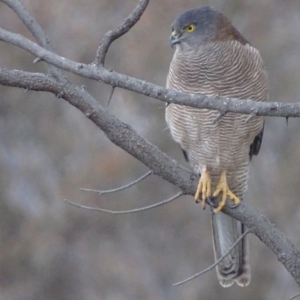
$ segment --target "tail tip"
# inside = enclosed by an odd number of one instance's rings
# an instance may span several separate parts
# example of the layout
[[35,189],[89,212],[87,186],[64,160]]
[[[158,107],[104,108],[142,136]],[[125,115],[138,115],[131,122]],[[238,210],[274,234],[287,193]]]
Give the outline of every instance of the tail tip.
[[[219,272],[217,272],[218,278],[221,285],[222,286],[225,288],[232,286],[234,283],[235,281],[239,286],[244,287],[245,287],[249,285],[251,280],[251,272],[249,264],[245,264],[241,273],[240,274],[233,277],[224,276],[224,275]],[[217,271],[219,271],[218,268]]]
[[222,277],[224,278],[219,278],[219,283],[220,283],[222,287],[227,288],[232,286],[234,282],[234,279],[229,279]]
[[239,286],[244,287],[248,286],[251,280],[251,276],[250,273],[243,273],[242,275],[235,279],[235,281]]
[[222,287],[226,288],[230,287],[236,282],[238,286],[244,287],[248,286],[250,284],[251,278],[250,274],[243,274],[237,278],[232,279],[224,278],[219,278],[219,283],[220,283]]

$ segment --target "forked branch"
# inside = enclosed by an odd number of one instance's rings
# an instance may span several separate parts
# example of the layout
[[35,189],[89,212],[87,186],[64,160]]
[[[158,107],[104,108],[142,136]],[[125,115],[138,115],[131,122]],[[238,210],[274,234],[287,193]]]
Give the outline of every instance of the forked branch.
[[181,193],[180,191],[179,193],[169,198],[157,203],[147,206],[129,210],[119,211],[106,209],[98,207],[92,207],[83,205],[66,200],[65,201],[70,204],[76,207],[88,210],[102,212],[112,214],[129,214],[136,213],[149,210],[169,203],[175,200],[183,195],[182,191]]
[[81,188],[82,191],[98,193],[99,196],[106,194],[118,192],[131,187],[135,185],[146,178],[152,174],[152,171],[148,171],[148,172],[139,178],[131,182],[130,183],[120,187],[112,189],[104,190],[99,190],[91,189]]
[[139,4],[137,5],[131,15],[129,16],[116,28],[107,32],[101,42],[97,50],[95,62],[96,65],[104,65],[105,59],[107,53],[109,48],[113,41],[119,38],[126,33],[137,23],[144,12],[149,2],[149,0],[140,0]]
[[[55,76],[0,68],[0,84],[10,86],[39,91],[46,91],[58,96],[77,108],[105,133],[107,138],[147,166],[152,172],[178,187],[182,194],[194,195],[196,191],[197,176],[179,164],[139,135],[129,126],[112,115],[105,109],[85,90],[73,84],[61,73],[55,67],[53,72]],[[91,79],[104,82],[112,86],[130,90],[166,102],[190,106],[198,108],[204,108],[218,110],[222,113],[231,112],[264,116],[300,117],[300,103],[289,104],[273,103],[259,103],[251,100],[229,99],[222,97],[211,97],[204,95],[194,95],[175,92],[153,84],[109,70],[100,65],[90,65],[72,61],[47,50],[51,48],[43,31],[37,31],[38,26],[34,20],[31,24],[24,22],[38,40],[42,47],[20,35],[0,29],[0,40],[12,44],[25,50],[49,64],[66,71]],[[294,279],[300,286],[300,252],[286,236],[272,225],[269,220],[246,203],[243,203],[233,210],[226,206],[222,211],[243,223],[272,250]],[[17,8],[18,0],[0,0],[8,5],[23,19],[22,13]],[[112,40],[103,47],[102,53],[106,53]],[[99,60],[106,57],[100,53]]]
[[119,73],[107,69],[100,65],[99,67],[89,64],[79,63],[60,56],[19,35],[0,28],[0,40],[14,45],[27,51],[37,57],[61,69],[93,80],[100,81],[115,87],[118,87],[151,97],[165,102],[205,109],[217,110],[223,113],[230,112],[260,116],[295,117],[300,117],[300,103],[285,103],[271,102],[267,103],[254,101],[250,99],[246,100],[233,98],[228,98],[220,96],[211,96],[195,94],[187,94],[180,92],[169,90],[160,86]]

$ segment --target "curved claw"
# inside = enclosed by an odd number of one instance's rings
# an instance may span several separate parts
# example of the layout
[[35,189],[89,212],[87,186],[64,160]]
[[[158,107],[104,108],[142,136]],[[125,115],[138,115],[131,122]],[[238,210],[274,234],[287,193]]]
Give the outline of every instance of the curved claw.
[[[206,169],[202,172],[202,173],[198,183],[197,190],[195,196],[196,203],[200,203],[199,202],[200,199],[202,204],[203,209],[205,209],[206,205],[206,198],[211,196],[211,179],[209,174]],[[201,195],[201,199],[200,198]]]
[[216,208],[217,206],[214,201],[215,201],[214,197],[211,196],[206,198],[206,203],[210,205],[212,207]]
[[235,207],[239,205],[241,201],[240,200],[236,195],[231,192],[227,184],[226,173],[226,171],[222,171],[221,177],[216,189],[217,190],[213,193],[213,197],[214,197],[218,196],[222,191],[222,198],[217,208],[214,209],[214,213],[219,213],[224,207],[225,206],[227,197],[234,201]]
[[238,204],[234,202],[234,204],[233,205],[229,205],[229,207],[234,209],[235,208],[239,206],[239,202]]

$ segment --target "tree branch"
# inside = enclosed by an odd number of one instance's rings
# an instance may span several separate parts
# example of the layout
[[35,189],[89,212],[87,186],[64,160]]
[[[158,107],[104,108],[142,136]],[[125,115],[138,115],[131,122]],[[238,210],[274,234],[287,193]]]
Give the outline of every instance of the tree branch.
[[122,186],[117,188],[105,190],[99,190],[83,188],[79,189],[82,191],[98,193],[99,196],[107,194],[112,193],[118,192],[129,188],[135,185],[143,180],[149,176],[152,175],[152,171],[148,171],[148,172],[144,174],[144,175],[133,181],[128,184]]
[[[122,122],[112,115],[105,109],[85,90],[73,84],[64,76],[57,73],[62,80],[56,80],[51,76],[39,73],[33,73],[16,70],[10,70],[0,67],[0,84],[33,90],[50,92],[64,99],[77,108],[105,133],[112,142],[139,160],[157,175],[163,178],[178,187],[183,194],[195,195],[196,190],[197,176],[179,164],[139,135],[128,125]],[[193,107],[240,113],[270,116],[300,117],[300,104],[259,103],[250,100],[228,99],[221,97],[212,97],[186,94],[168,90],[159,86],[118,73],[109,71],[102,66],[98,67],[75,62],[59,56],[21,36],[1,29],[0,34],[0,39],[22,48],[49,63],[57,67],[94,80],[100,80],[108,84],[137,92],[166,102],[192,106]],[[263,242],[270,248],[300,286],[300,252],[284,234],[273,226],[268,219],[246,203],[241,203],[238,207],[233,209],[227,206],[222,210],[227,214],[243,223]],[[3,0],[4,3],[17,3],[16,0]]]
[[[48,38],[42,28],[39,24],[33,17],[26,8],[20,1],[16,0],[0,0],[2,2],[12,9],[22,21],[23,23],[32,34],[37,41],[38,41],[39,45],[48,50],[53,52],[54,50],[49,39]],[[50,64],[47,64],[47,68],[54,77],[66,82],[67,80],[66,76],[56,67]],[[40,59],[38,56],[34,61],[34,63],[38,62]]]
[[65,199],[66,202],[76,207],[88,210],[102,212],[112,214],[128,214],[137,213],[159,207],[163,205],[167,204],[175,200],[183,195],[182,191],[171,197],[160,202],[147,206],[133,209],[129,210],[120,211],[104,209],[99,207],[92,207],[83,205],[69,201]]
[[10,43],[23,49],[29,52],[47,62],[63,70],[68,71],[87,78],[103,82],[110,85],[132,91],[169,103],[189,106],[197,108],[216,110],[223,112],[230,112],[260,116],[295,117],[300,117],[300,103],[282,103],[274,102],[264,103],[251,100],[246,100],[216,96],[210,96],[194,94],[188,94],[171,90],[119,73],[107,69],[101,66],[89,65],[76,62],[60,56],[43,48],[22,36],[0,28],[0,40],[6,42]]
[[1,0],[1,3],[2,2],[12,9],[22,21],[42,47],[46,49],[52,50],[51,47],[52,49],[49,39],[46,37],[44,32],[40,25],[37,22],[30,14],[26,8],[22,3],[17,0]]
[[[179,164],[157,148],[137,134],[130,126],[122,122],[113,116],[106,110],[94,99],[85,91],[70,84],[66,85],[62,83],[56,82],[47,76],[42,74],[11,70],[0,68],[0,80],[1,84],[50,92],[60,96],[80,110],[101,129],[112,142],[139,160],[157,175],[168,181],[178,187],[185,194],[194,195],[196,191],[197,180],[197,176]],[[269,220],[249,205],[243,202],[237,207],[233,209],[227,206],[222,211],[240,221],[253,233],[274,252],[278,259],[286,268],[300,286],[300,252],[285,235],[271,224]]]
[[137,23],[144,12],[149,2],[149,0],[140,0],[139,4],[136,7],[130,16],[129,16],[115,29],[111,30],[106,33],[99,46],[97,50],[96,56],[95,63],[97,66],[102,65],[103,67],[105,60],[105,58],[109,48],[113,41],[117,39],[126,33]]
[[293,300],[299,297],[300,297],[300,294],[297,294],[295,295],[291,298],[288,300]]

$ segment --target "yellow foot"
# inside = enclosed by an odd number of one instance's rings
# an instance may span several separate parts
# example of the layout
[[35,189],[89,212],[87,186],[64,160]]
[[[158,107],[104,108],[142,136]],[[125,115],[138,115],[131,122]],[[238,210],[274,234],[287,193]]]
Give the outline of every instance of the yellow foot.
[[202,205],[203,209],[205,209],[206,203],[206,198],[211,196],[211,179],[209,174],[207,170],[205,169],[202,173],[198,183],[197,190],[195,195],[195,199],[198,204],[201,195]]
[[219,213],[223,208],[225,206],[227,197],[234,201],[235,205],[236,205],[240,204],[240,200],[236,195],[231,192],[227,184],[226,173],[226,171],[222,171],[221,177],[219,182],[214,193],[213,192],[213,197],[217,197],[222,191],[222,197],[221,201],[216,209],[214,209],[215,214],[216,213]]

